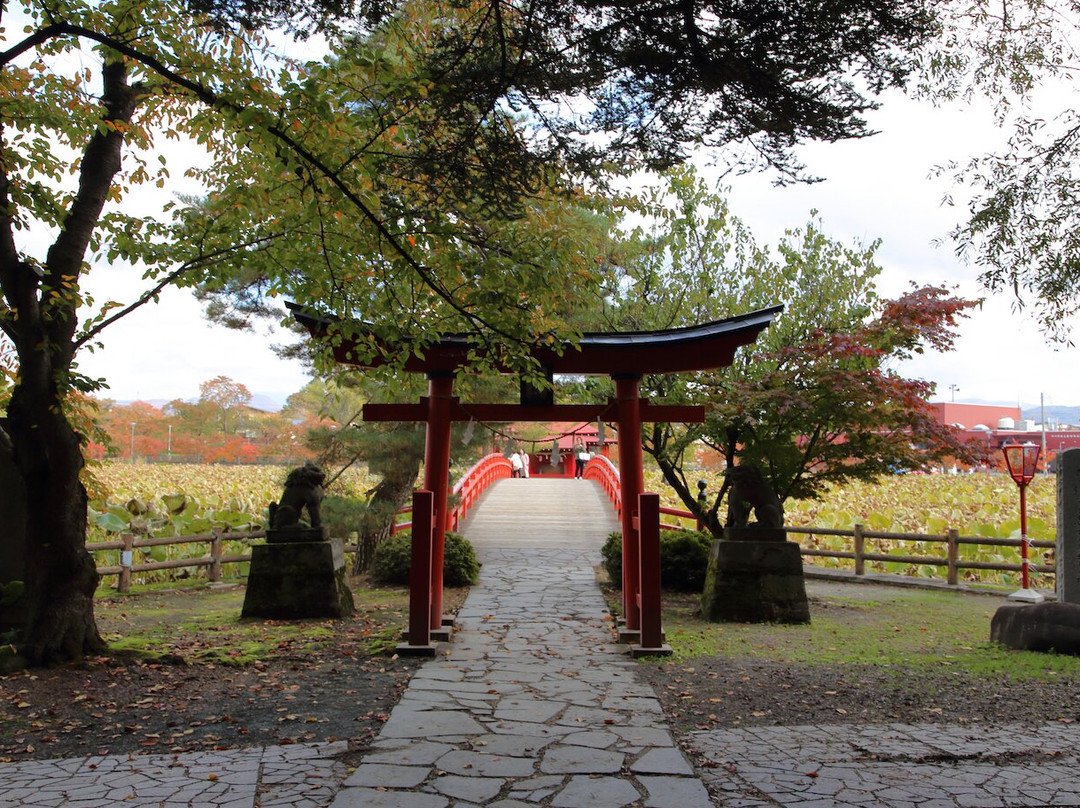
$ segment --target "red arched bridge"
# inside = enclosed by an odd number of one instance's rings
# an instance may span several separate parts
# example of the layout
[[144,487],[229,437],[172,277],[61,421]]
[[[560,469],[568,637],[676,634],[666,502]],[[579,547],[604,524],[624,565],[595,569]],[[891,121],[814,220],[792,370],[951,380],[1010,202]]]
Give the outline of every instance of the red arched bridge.
[[[576,519],[587,518],[590,524],[578,525],[578,535],[600,541],[610,532],[619,529],[623,515],[622,496],[618,469],[606,456],[595,456],[586,464],[583,480],[546,477],[515,480],[510,488],[499,486],[500,504],[492,504],[517,514],[517,509],[531,498],[530,492],[547,497],[548,507],[555,512],[573,512]],[[662,639],[660,573],[658,564],[644,563],[632,570],[624,569],[624,575],[634,575],[635,602],[640,616],[640,627],[624,632],[636,645],[636,652],[654,654],[671,652]],[[453,487],[455,505],[448,515],[448,531],[460,531],[486,491],[494,484],[512,478],[511,462],[500,454],[491,454],[478,461]],[[431,606],[432,593],[428,583],[431,563],[430,542],[413,543],[412,567],[416,580],[411,582],[409,642],[399,648],[404,652],[429,645],[432,638],[438,638],[427,619]],[[659,559],[659,530],[679,527],[661,523],[661,513],[692,519],[690,512],[660,507],[658,494],[642,493],[634,520],[642,559]],[[432,529],[433,497],[430,491],[416,491],[413,498],[412,521],[396,525],[396,531],[410,528],[424,535]],[[595,503],[597,489],[611,507],[602,510],[579,506],[579,491],[589,503]],[[516,529],[512,519],[501,524],[503,532]],[[535,518],[535,514],[522,514],[521,519],[527,522]],[[475,541],[471,528],[465,533]],[[448,626],[439,633],[450,634]]]
[[[452,490],[454,500],[458,503],[450,512],[447,529],[452,532],[458,532],[469,513],[478,503],[485,491],[497,480],[512,478],[512,467],[509,459],[498,453],[485,456],[471,467],[454,486]],[[584,478],[598,484],[611,505],[614,516],[620,519],[622,515],[621,491],[618,467],[607,457],[598,454],[588,462],[585,469]],[[686,510],[660,506],[661,517],[672,516],[684,520],[694,520],[696,515]],[[412,521],[403,521],[393,525],[392,534],[412,529]],[[660,529],[676,530],[684,528],[683,524],[661,522]],[[412,506],[403,509],[398,513],[412,515]]]

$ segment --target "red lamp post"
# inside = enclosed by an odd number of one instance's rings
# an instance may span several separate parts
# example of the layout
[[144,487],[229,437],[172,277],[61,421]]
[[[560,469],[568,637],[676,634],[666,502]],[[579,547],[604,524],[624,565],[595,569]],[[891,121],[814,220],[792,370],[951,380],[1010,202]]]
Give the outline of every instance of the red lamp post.
[[1036,603],[1045,600],[1042,595],[1029,588],[1029,575],[1028,542],[1026,516],[1026,489],[1036,473],[1040,450],[1039,446],[1029,441],[1023,444],[1006,444],[1002,448],[1009,474],[1019,487],[1020,501],[1021,565],[1022,588],[1008,597],[1013,600],[1020,600],[1031,603]]

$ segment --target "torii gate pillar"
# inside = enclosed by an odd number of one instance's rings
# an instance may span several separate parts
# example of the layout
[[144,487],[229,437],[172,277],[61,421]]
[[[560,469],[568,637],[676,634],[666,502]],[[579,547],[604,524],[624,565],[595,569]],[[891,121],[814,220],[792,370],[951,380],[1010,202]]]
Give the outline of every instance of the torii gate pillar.
[[625,374],[614,376],[619,440],[620,488],[622,506],[621,521],[623,541],[623,599],[625,626],[620,632],[620,640],[626,642],[636,640],[640,633],[639,573],[641,562],[658,563],[659,559],[642,559],[640,555],[640,536],[638,522],[639,495],[644,492],[642,447],[641,449],[641,423],[640,375]]
[[432,492],[434,509],[432,527],[430,565],[430,585],[431,597],[429,623],[431,638],[435,640],[449,640],[449,628],[454,622],[444,618],[442,613],[444,544],[448,518],[447,507],[449,484],[450,453],[454,374],[450,372],[432,372],[427,374],[429,385],[429,396],[425,445],[424,488]]

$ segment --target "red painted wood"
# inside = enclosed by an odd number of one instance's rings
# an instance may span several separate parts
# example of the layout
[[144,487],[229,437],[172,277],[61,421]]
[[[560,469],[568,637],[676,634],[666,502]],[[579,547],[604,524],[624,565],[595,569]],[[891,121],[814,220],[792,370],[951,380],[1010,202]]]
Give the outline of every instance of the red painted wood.
[[641,429],[640,408],[640,376],[624,376],[615,378],[616,396],[618,404],[618,432],[621,437],[620,446],[620,497],[623,508],[621,516],[623,543],[623,590],[625,625],[627,630],[634,631],[640,629],[640,611],[637,600],[640,577],[639,536],[634,524],[639,495],[643,492],[643,464],[640,440]]
[[425,452],[424,488],[432,492],[434,504],[434,514],[432,526],[432,552],[430,572],[430,627],[439,629],[442,624],[443,580],[443,566],[445,535],[448,522],[447,504],[449,485],[450,445],[451,423],[449,416],[452,402],[453,375],[434,375],[429,376],[429,390]]
[[429,490],[418,490],[413,493],[413,529],[411,541],[410,594],[409,628],[408,639],[409,644],[415,646],[426,646],[430,644],[430,625],[429,620],[431,593],[430,585],[431,577],[432,547],[433,495]]
[[645,648],[660,648],[663,644],[661,608],[660,546],[659,494],[643,493],[639,495],[639,528],[640,562],[639,566],[640,616],[640,647]]

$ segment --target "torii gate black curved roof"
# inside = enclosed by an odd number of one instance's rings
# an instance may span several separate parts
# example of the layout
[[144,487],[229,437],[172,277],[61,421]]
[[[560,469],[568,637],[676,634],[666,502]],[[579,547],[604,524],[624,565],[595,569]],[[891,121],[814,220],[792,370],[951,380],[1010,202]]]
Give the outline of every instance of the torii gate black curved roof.
[[[578,346],[566,345],[562,353],[542,344],[532,348],[532,355],[549,371],[556,374],[596,375],[626,375],[672,373],[706,370],[729,366],[738,347],[752,343],[783,309],[782,304],[725,319],[688,327],[634,332],[587,332],[582,335]],[[466,365],[475,345],[467,335],[446,335],[437,342],[424,348],[423,357],[410,355],[403,365],[407,371],[430,373],[456,372]],[[316,339],[325,338],[336,320],[295,303],[286,303],[295,318]],[[336,361],[363,367],[375,367],[388,361],[377,358],[369,361],[359,360],[354,349],[357,340],[347,340],[333,348]]]

